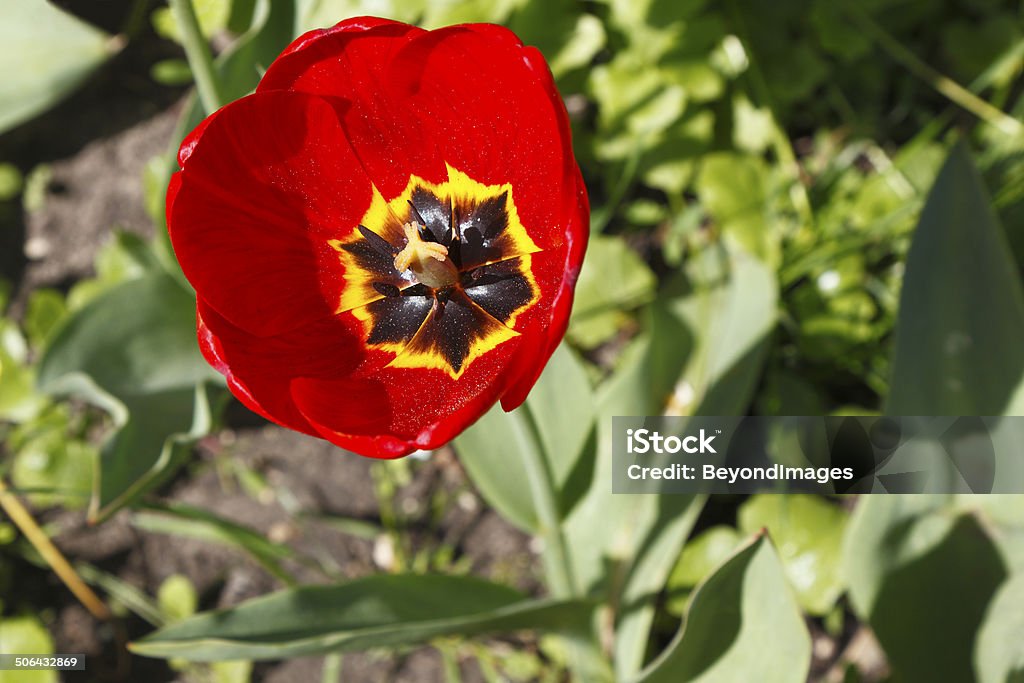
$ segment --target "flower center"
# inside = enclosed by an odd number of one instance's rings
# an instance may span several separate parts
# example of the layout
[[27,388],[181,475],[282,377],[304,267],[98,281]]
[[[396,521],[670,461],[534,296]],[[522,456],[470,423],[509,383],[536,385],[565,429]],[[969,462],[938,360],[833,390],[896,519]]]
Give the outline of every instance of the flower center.
[[408,244],[394,257],[394,266],[398,272],[412,271],[420,283],[435,289],[440,289],[455,284],[459,278],[459,270],[449,257],[448,248],[437,242],[424,240],[425,227],[417,222],[411,221],[402,225]]
[[370,206],[349,238],[328,241],[343,263],[345,283],[336,313],[349,312],[364,325],[366,346],[393,355],[387,367],[442,370],[456,380],[475,360],[521,334],[516,328],[519,315],[540,302],[540,290],[533,275],[533,255],[541,251],[520,222],[510,185],[483,185],[450,166],[448,180],[433,184],[413,176],[403,193],[388,201],[376,190]]

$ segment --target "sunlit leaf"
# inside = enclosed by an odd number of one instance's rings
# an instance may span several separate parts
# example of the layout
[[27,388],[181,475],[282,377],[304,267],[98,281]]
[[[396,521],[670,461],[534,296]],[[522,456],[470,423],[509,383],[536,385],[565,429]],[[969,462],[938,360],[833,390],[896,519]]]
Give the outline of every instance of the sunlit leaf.
[[702,532],[685,545],[667,582],[668,596],[666,610],[679,617],[684,613],[690,591],[707,577],[719,566],[725,562],[741,542],[741,536],[732,526],[717,525]]
[[[231,12],[232,0],[191,0],[202,35],[208,38],[225,29]],[[182,42],[182,38],[172,12],[169,7],[158,7],[152,13],[151,20],[156,33],[164,38],[178,42]]]
[[725,152],[705,156],[701,161],[701,168],[696,181],[696,189],[701,202],[722,231],[737,241],[747,251],[769,264],[774,264],[778,258],[777,236],[774,231],[775,227],[769,219],[769,207],[773,192],[770,168],[759,157]]
[[[729,271],[718,284],[672,301],[651,305],[646,330],[624,353],[615,372],[598,392],[598,422],[608,424],[614,415],[658,415],[663,413],[721,415],[744,414],[764,363],[765,340],[775,326],[776,286],[772,273],[757,261],[739,251],[716,256],[729,264]],[[622,679],[639,671],[653,616],[651,597],[663,588],[704,500],[699,496],[624,496],[611,494],[611,435],[608,429],[600,430],[593,486],[569,518],[566,527],[574,564],[585,587],[599,586],[610,563],[627,578],[619,587],[621,604],[630,606],[622,612],[616,642],[616,675]]]
[[92,480],[92,467],[97,454],[93,446],[72,435],[71,418],[67,406],[55,405],[13,430],[7,440],[7,447],[13,455],[10,477],[13,484],[25,493],[31,503],[42,506],[60,504],[69,509],[82,508],[88,501]]
[[35,389],[35,371],[27,363],[28,346],[24,336],[14,323],[5,319],[0,319],[0,419],[16,422],[22,422],[32,419],[43,407],[46,399]]
[[569,332],[569,338],[584,347],[591,348],[612,337],[624,322],[623,311],[640,305],[650,300],[654,295],[655,277],[644,261],[619,238],[595,236],[591,239],[577,285]]
[[[54,643],[49,633],[36,616],[27,615],[23,616],[6,616],[0,620],[0,643],[2,643],[4,654],[11,655],[23,653],[28,654],[49,655],[54,653]],[[56,670],[15,670],[5,667],[5,670],[0,670],[0,683],[57,683],[59,679]]]
[[35,348],[42,348],[68,311],[64,296],[57,290],[42,288],[34,291],[29,295],[24,322],[25,331],[29,342]]
[[45,110],[73,91],[98,67],[120,49],[121,41],[114,39],[43,0],[20,0],[6,3],[0,23],[0,87],[0,134]]
[[563,345],[555,353],[523,406],[508,414],[497,405],[456,439],[455,443],[468,474],[488,502],[507,519],[526,531],[535,532],[539,530],[530,484],[522,463],[523,451],[528,449],[547,463],[555,488],[554,497],[560,498],[564,513],[580,495],[580,488],[589,485],[591,459],[584,456],[593,431],[594,410],[592,392],[585,371],[573,352]]
[[830,611],[844,588],[841,577],[841,550],[847,515],[840,507],[830,504],[820,497],[808,495],[785,495],[761,494],[748,499],[739,510],[738,520],[740,530],[748,535],[767,527],[784,567],[788,578],[802,607],[811,614],[822,615]]
[[198,603],[198,596],[192,583],[186,576],[179,574],[173,574],[162,582],[157,590],[157,603],[160,610],[165,619],[170,622],[179,621],[190,616],[195,613]]
[[690,682],[739,683],[755,680],[765,683],[802,683],[806,680],[811,658],[811,642],[798,607],[786,581],[781,564],[767,537],[755,537],[754,541],[742,548],[694,591],[682,626],[666,650],[635,679],[638,683],[686,683]]
[[1024,572],[1007,579],[989,604],[985,619],[978,634],[975,652],[975,668],[978,683],[1016,683],[1024,679],[1024,640],[1020,637],[1024,630]]
[[580,13],[580,4],[572,0],[531,0],[524,3],[510,15],[508,25],[526,44],[536,46],[545,55],[555,77],[559,78],[570,71],[587,65],[604,44],[606,37],[603,23],[596,16]]

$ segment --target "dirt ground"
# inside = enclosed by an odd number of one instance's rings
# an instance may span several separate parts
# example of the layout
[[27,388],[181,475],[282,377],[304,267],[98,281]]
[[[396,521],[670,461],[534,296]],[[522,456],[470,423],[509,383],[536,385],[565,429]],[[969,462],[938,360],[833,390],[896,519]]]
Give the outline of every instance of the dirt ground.
[[[29,292],[40,287],[66,288],[91,273],[94,255],[116,228],[151,237],[155,229],[143,206],[142,175],[145,162],[167,150],[184,92],[154,84],[148,74],[154,61],[178,54],[176,46],[150,37],[132,43],[74,96],[45,115],[0,137],[0,160],[16,164],[25,174],[44,162],[52,170],[40,209],[15,216],[12,227],[0,233],[0,276],[15,284],[13,314],[19,315]],[[201,442],[194,460],[155,496],[163,503],[187,503],[259,530],[351,578],[383,570],[379,541],[340,531],[321,517],[346,518],[381,524],[370,461],[313,438],[284,430],[259,419],[235,403],[227,412],[225,429]],[[152,596],[167,577],[182,573],[197,588],[201,609],[227,606],[283,586],[249,557],[220,545],[143,531],[130,523],[130,514],[123,512],[97,528],[86,525],[83,512],[41,511],[41,520],[59,530],[55,540],[72,561],[85,561]],[[408,535],[419,549],[445,544],[476,574],[519,585],[524,590],[537,592],[537,562],[526,537],[485,508],[450,451],[440,451],[426,462],[414,465],[412,481],[395,498],[407,518]],[[153,628],[136,617],[125,618],[120,629],[96,622],[51,574],[25,563],[15,568],[20,590],[51,622],[57,652],[85,653],[90,666],[87,674],[67,674],[66,681],[162,681],[185,680],[163,661],[128,656],[117,641],[142,636]],[[344,681],[444,681],[442,661],[436,649],[422,648],[395,655],[373,653],[346,655],[342,660]],[[256,664],[252,680],[273,683],[320,680],[321,658],[307,658]],[[266,481],[271,494],[254,497],[222,474],[224,458],[234,459]],[[440,495],[452,501],[438,521],[423,502]],[[102,11],[85,9],[95,23],[111,31],[119,30]],[[324,576],[300,566],[289,566],[302,581],[325,581]],[[463,662],[464,681],[482,679],[474,662]]]

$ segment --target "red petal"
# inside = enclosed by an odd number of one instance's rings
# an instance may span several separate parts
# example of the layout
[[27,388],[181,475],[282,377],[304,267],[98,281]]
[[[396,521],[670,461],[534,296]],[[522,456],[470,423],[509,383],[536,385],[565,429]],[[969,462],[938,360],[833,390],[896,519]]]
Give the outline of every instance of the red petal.
[[404,33],[416,27],[388,19],[370,16],[360,16],[343,20],[334,26],[326,29],[315,29],[307,32],[298,37],[281,52],[272,67],[277,65],[282,59],[290,54],[303,51],[311,47],[321,39],[339,33],[349,32],[359,34],[380,27],[391,27],[398,33]]
[[232,393],[249,408],[270,420],[299,431],[317,435],[316,431],[298,410],[291,398],[289,386],[294,377],[336,378],[350,375],[363,358],[360,331],[342,318],[327,318],[275,337],[257,337],[235,326],[215,311],[200,298],[197,305],[198,337],[201,351],[209,363],[226,377]]
[[571,142],[566,113],[550,74],[536,50],[524,47],[512,32],[495,25],[477,24],[451,27],[416,36],[397,54],[389,67],[387,84],[394,99],[402,101],[406,110],[414,114],[431,139],[436,141],[446,162],[481,183],[494,185],[510,182],[520,220],[533,240],[543,249],[563,248],[565,220],[560,202],[551,200],[575,191]]
[[509,357],[515,352],[517,340],[512,340],[473,362],[458,380],[453,380],[442,370],[387,368],[371,375],[334,380],[298,379],[292,384],[292,394],[298,408],[323,437],[342,447],[373,457],[400,457],[418,449],[434,449],[446,443],[475,421],[494,404],[506,385],[507,379],[502,370]]
[[441,146],[445,161],[484,184],[511,183],[519,218],[530,236],[544,251],[532,257],[532,272],[541,291],[539,303],[518,317],[514,328],[524,335],[518,352],[503,371],[514,382],[501,401],[506,409],[522,403],[565,332],[575,283],[589,232],[587,196],[571,151],[571,136],[567,114],[544,60],[535,49],[524,47],[511,31],[492,25],[467,25],[438,30],[412,39],[389,67],[391,87],[397,89]]
[[349,147],[332,108],[318,98],[296,93],[271,92],[251,95],[223,108],[206,126],[201,138],[185,157],[185,165],[172,184],[168,220],[172,243],[186,276],[204,299],[233,324],[258,335],[273,335],[333,314],[338,304],[342,282],[340,262],[326,239],[347,237],[355,228],[370,203],[371,187]]
[[368,174],[385,198],[389,200],[403,192],[413,174],[434,182],[446,179],[446,170],[433,141],[427,138],[407,102],[391,97],[386,81],[385,68],[395,53],[411,39],[425,33],[422,29],[397,22],[361,18],[344,22],[330,29],[305,35],[299,39],[268,69],[256,92],[280,89],[319,95],[334,103],[352,146]]
[[[576,168],[577,186],[575,212],[569,232],[570,240],[564,261],[560,265],[564,275],[557,290],[552,293],[545,309],[548,317],[541,327],[546,333],[546,340],[537,342],[537,346],[524,343],[517,357],[510,363],[509,374],[518,377],[501,399],[503,410],[510,411],[521,405],[536,382],[547,362],[565,335],[572,307],[575,285],[578,277],[589,236],[589,202],[581,174]],[[540,261],[538,270],[548,265]],[[556,270],[560,264],[554,263]]]

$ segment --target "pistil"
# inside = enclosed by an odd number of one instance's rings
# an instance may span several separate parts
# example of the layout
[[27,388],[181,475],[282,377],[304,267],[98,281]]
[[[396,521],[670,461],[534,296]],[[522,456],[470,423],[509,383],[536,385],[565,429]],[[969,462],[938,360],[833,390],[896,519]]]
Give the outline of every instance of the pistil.
[[448,255],[448,250],[444,245],[423,239],[420,232],[423,226],[415,222],[407,222],[403,227],[407,240],[406,246],[395,256],[394,264],[399,273],[410,269],[419,282],[436,290],[454,284],[459,278],[458,270]]

